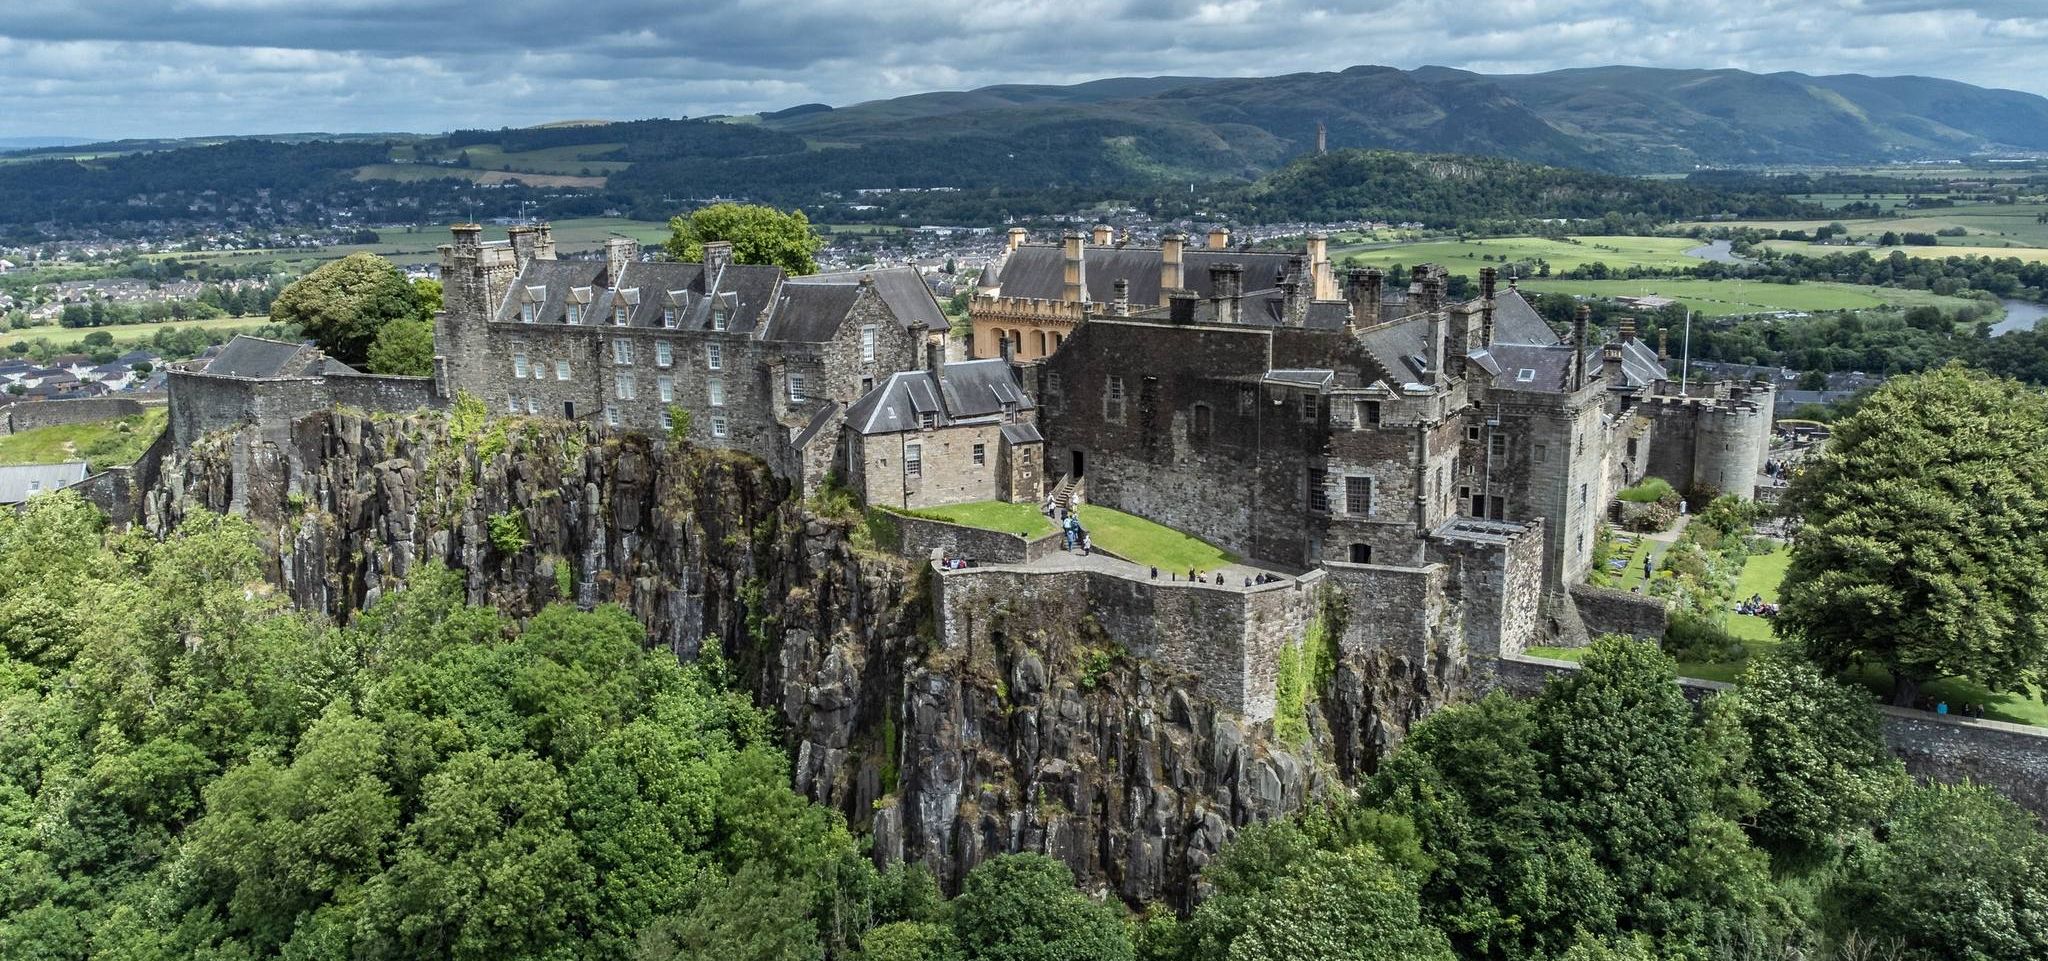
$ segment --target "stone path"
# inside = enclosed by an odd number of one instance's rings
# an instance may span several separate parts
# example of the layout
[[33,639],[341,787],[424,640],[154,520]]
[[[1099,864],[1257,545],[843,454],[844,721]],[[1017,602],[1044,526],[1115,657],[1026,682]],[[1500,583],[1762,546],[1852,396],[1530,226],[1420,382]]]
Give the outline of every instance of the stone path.
[[[1084,555],[1078,551],[1067,552],[1063,551],[1022,565],[990,565],[995,566],[1051,571],[1091,570],[1136,580],[1152,580],[1151,568],[1096,552]],[[1269,588],[1293,583],[1294,578],[1282,572],[1239,563],[1202,571],[1204,587],[1221,590],[1226,589],[1241,592],[1246,590],[1245,581],[1262,573],[1281,576],[1281,581],[1264,585],[1252,584],[1251,589]],[[1189,584],[1186,570],[1174,572],[1160,570],[1156,581],[1163,583]],[[1224,583],[1219,585],[1214,582],[1219,569],[1224,575]]]

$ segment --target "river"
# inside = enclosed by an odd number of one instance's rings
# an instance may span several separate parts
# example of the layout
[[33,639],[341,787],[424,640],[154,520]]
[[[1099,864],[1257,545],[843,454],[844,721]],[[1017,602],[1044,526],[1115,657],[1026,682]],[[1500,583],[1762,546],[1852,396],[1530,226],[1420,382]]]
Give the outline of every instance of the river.
[[1686,250],[1684,254],[1694,258],[1722,263],[1737,263],[1746,262],[1747,258],[1736,255],[1732,252],[1732,243],[1727,240],[1714,240],[1704,245]]
[[2001,301],[2006,313],[2004,319],[1990,328],[1991,335],[1995,336],[2021,330],[2032,330],[2044,317],[2048,317],[2048,307],[2038,303],[2008,299]]

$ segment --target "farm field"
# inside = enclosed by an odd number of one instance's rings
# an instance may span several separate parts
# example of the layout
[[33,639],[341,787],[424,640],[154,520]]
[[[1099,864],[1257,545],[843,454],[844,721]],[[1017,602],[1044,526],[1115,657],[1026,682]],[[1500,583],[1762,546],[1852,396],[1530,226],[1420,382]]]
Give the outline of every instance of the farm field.
[[1878,258],[1889,257],[1892,252],[1903,252],[1910,258],[1931,259],[1976,256],[1995,258],[2013,258],[2029,262],[2048,262],[2048,248],[2024,246],[1970,246],[1960,245],[1865,247],[1846,247],[1838,245],[1825,245],[1794,241],[1765,241],[1765,246],[1785,252],[1819,256],[1862,250]]
[[[1886,231],[1935,233],[1944,229],[1961,228],[1969,232],[1964,236],[1939,237],[1940,244],[1964,247],[2048,247],[2048,224],[2041,221],[2048,213],[2048,204],[1978,204],[1900,211],[1904,217],[1840,221],[1854,238],[1867,236],[1874,239]],[[1773,221],[1701,222],[1672,225],[1674,230],[1687,230],[1693,227],[1812,231],[1831,222],[1824,220],[1783,220]]]
[[95,331],[105,331],[113,335],[116,346],[148,344],[158,330],[170,328],[183,329],[192,328],[220,332],[251,330],[271,323],[267,317],[258,316],[115,326],[94,328],[68,328],[53,326],[42,326],[9,331],[0,335],[0,343],[8,344],[44,338],[60,350],[81,345],[87,335]]
[[1559,240],[1539,237],[1518,237],[1439,241],[1381,246],[1350,246],[1333,248],[1331,258],[1340,265],[1375,266],[1412,265],[1437,262],[1458,273],[1473,274],[1488,262],[1509,263],[1526,260],[1543,260],[1555,270],[1573,270],[1598,261],[1619,269],[1633,264],[1661,268],[1687,268],[1705,262],[1684,253],[1702,243],[1689,238],[1610,236],[1587,236]]
[[1927,292],[1833,283],[1769,284],[1760,282],[1682,278],[1649,278],[1634,280],[1585,281],[1530,279],[1521,285],[1531,291],[1601,297],[1654,295],[1673,298],[1706,316],[1725,316],[1786,311],[1860,310],[1891,306],[1904,307],[1932,305],[1952,310],[1979,303],[1961,298],[1940,296]]
[[379,180],[401,182],[414,182],[441,179],[459,179],[489,185],[517,182],[533,187],[603,188],[606,182],[605,176],[585,176],[413,164],[381,164],[356,168],[354,179],[360,181]]
[[393,150],[393,159],[450,162],[458,160],[465,153],[469,156],[471,169],[577,176],[582,175],[599,177],[628,168],[631,162],[596,159],[625,147],[623,143],[576,145],[507,153],[501,145],[486,143],[429,152],[424,156],[412,145],[401,146]]

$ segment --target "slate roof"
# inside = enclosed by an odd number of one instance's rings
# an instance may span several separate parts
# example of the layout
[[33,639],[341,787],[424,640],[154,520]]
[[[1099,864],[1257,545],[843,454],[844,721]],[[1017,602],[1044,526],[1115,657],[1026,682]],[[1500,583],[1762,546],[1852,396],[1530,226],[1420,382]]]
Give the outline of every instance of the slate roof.
[[[1500,366],[1493,378],[1494,387],[1506,389],[1542,392],[1565,392],[1573,350],[1570,345],[1532,345],[1494,344],[1485,351]],[[1589,352],[1587,367],[1589,374],[1599,368],[1598,352]]]
[[1496,292],[1493,341],[1497,344],[1552,345],[1561,343],[1562,339],[1547,323],[1516,287]]
[[32,464],[0,466],[0,504],[14,504],[23,502],[33,495],[56,490],[76,484],[87,476],[88,464],[83,461],[47,464]]
[[203,368],[207,374],[253,378],[269,378],[295,376],[303,372],[303,364],[295,365],[309,349],[303,344],[285,342],[238,334]]
[[[1155,305],[1164,302],[1160,282],[1164,258],[1160,247],[1103,247],[1090,245],[1083,250],[1084,280],[1088,301],[1105,304],[1114,301],[1114,282],[1120,278],[1129,280],[1129,299],[1132,304]],[[1205,299],[1214,295],[1209,269],[1215,264],[1234,263],[1244,266],[1243,288],[1246,292],[1275,288],[1292,260],[1302,253],[1190,249],[1183,252],[1183,284]],[[1001,296],[1061,300],[1065,297],[1065,254],[1061,246],[1023,245],[1009,255],[1001,268]]]
[[1044,438],[1034,424],[1024,423],[1002,425],[1001,433],[1005,441],[1013,446],[1030,443],[1044,443]]
[[899,432],[919,428],[923,414],[933,414],[938,428],[1002,415],[1006,402],[1019,412],[1033,409],[1033,402],[1017,385],[1011,364],[1000,358],[948,363],[938,379],[926,371],[898,372],[847,408],[846,424],[863,435]]
[[876,291],[900,325],[909,330],[921,325],[928,330],[946,330],[948,323],[929,287],[913,267],[897,267],[818,274],[786,279],[766,335],[766,339],[817,342],[829,340],[851,308],[862,280],[871,277]]
[[702,264],[663,262],[629,262],[614,279],[603,261],[532,260],[515,281],[495,318],[502,323],[522,322],[530,302],[534,324],[567,324],[568,304],[577,302],[581,327],[618,327],[618,309],[623,307],[628,328],[664,328],[672,311],[676,330],[716,330],[715,315],[723,314],[725,331],[793,342],[828,341],[844,320],[864,277],[873,277],[877,292],[906,329],[921,321],[929,329],[943,329],[947,323],[935,299],[915,269],[906,266],[788,278],[778,267],[732,264],[708,275]]

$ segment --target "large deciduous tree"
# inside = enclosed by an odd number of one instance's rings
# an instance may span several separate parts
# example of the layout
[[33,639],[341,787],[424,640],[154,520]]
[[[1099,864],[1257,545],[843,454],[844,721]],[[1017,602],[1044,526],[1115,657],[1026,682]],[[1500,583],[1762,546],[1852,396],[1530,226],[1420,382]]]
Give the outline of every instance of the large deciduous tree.
[[[364,364],[381,328],[394,321],[418,320],[423,312],[425,290],[417,289],[391,262],[372,254],[360,253],[320,266],[283,290],[271,306],[272,321],[295,325],[332,357],[350,364]],[[431,317],[432,307],[424,306],[424,315]]]
[[1837,424],[1827,449],[1793,482],[1788,501],[1805,523],[1795,542],[1783,597],[1781,629],[1803,640],[1810,655],[1827,668],[1874,662],[1892,673],[1897,703],[1911,703],[1921,682],[1954,675],[2000,690],[2041,681],[2048,666],[2048,395],[1952,364],[1927,374],[1894,379],[1873,394],[1858,412]]
[[773,265],[795,275],[815,273],[818,268],[813,254],[823,244],[800,209],[785,213],[767,206],[721,203],[703,207],[685,216],[673,217],[670,223],[671,235],[664,248],[678,260],[689,262],[701,261],[705,242],[722,241],[733,243],[733,260],[740,264]]

